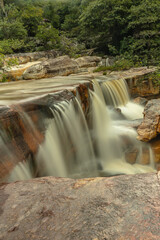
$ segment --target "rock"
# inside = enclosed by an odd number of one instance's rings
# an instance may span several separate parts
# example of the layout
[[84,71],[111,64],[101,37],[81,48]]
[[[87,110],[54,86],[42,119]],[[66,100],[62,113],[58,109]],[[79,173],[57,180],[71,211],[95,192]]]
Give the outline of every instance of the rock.
[[152,99],[154,100],[150,100],[145,107],[144,112],[144,117],[143,121],[140,125],[137,130],[138,134],[138,138],[139,140],[147,142],[156,137],[160,132],[160,121],[159,123],[160,115],[160,99]]
[[46,61],[40,63],[30,67],[23,73],[23,78],[27,80],[30,79],[38,79],[48,77],[52,77],[57,75],[61,75],[66,76],[72,73],[74,73],[78,70],[78,66],[76,62],[68,57],[69,56],[62,56],[54,59],[50,59]]
[[45,78],[47,73],[47,71],[43,64],[41,63],[37,64],[36,64],[30,67],[24,71],[23,76],[22,74],[23,79],[27,80],[32,79],[38,79]]
[[134,99],[133,102],[137,104],[139,104],[145,106],[147,104],[148,100],[146,98],[138,97]]
[[27,80],[28,79],[38,79],[47,77],[51,77],[59,75],[66,76],[72,74],[87,71],[87,72],[89,71],[84,68],[89,67],[95,67],[101,59],[100,57],[92,56],[94,57],[89,56],[83,57],[76,59],[72,59],[68,56],[62,56],[54,59],[49,59],[40,63],[36,65],[32,66],[25,71],[23,75],[23,78]]
[[27,69],[32,66],[41,63],[38,61],[34,62],[29,62],[25,64],[21,64],[16,66],[10,67],[9,68],[5,67],[3,68],[4,70],[3,74],[4,73],[6,75],[7,79],[12,80],[19,80],[22,76],[22,75],[26,69]]
[[154,152],[156,166],[159,162],[160,165],[160,136],[158,136],[150,142],[153,152]]
[[[160,93],[159,88],[159,86],[154,84],[154,81],[151,80],[149,76],[151,76],[148,74],[155,72],[156,70],[157,69],[153,67],[151,68],[142,67],[142,68],[136,68],[132,70],[132,77],[127,77],[126,80],[128,84],[130,90],[131,96],[136,97],[143,97],[150,98],[148,99],[154,98]],[[137,70],[139,69],[139,71]]]
[[96,67],[101,60],[102,59],[101,57],[93,56],[83,56],[85,57],[81,57],[76,59],[75,60],[80,68]]
[[1,216],[0,233],[0,239],[14,240],[19,239],[29,240],[36,239],[40,240],[44,239],[49,240],[55,239],[56,240],[82,240],[86,239],[111,240],[127,240],[131,239],[152,240],[158,240],[160,235],[160,220],[159,216],[160,212],[160,193],[159,189],[160,183],[160,174],[152,173],[150,174],[126,175],[108,178],[94,178],[74,180],[72,179],[48,177],[1,185],[0,190],[0,212]]
[[54,50],[52,50],[48,51],[37,52],[29,53],[23,53],[15,54],[7,55],[5,59],[7,60],[15,58],[18,59],[19,64],[24,64],[30,62],[39,61],[43,59],[45,59],[54,58],[58,56],[58,52]]

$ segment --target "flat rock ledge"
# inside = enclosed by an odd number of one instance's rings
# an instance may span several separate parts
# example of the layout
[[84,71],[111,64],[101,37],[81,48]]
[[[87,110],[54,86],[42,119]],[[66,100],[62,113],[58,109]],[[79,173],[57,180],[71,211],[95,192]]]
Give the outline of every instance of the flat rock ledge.
[[93,178],[77,180],[51,177],[41,178],[1,185],[0,190],[0,239],[15,240],[30,240],[34,239],[39,240],[93,240],[156,240],[160,239],[160,174],[152,173],[150,174],[126,175],[109,178]]

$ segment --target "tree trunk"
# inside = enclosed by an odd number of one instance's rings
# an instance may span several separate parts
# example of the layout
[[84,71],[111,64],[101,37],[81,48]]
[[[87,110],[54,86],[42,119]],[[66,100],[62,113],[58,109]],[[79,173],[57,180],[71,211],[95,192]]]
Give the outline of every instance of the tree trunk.
[[4,0],[0,0],[0,8],[1,8],[4,15],[6,16],[6,13],[4,5],[5,6],[4,4]]

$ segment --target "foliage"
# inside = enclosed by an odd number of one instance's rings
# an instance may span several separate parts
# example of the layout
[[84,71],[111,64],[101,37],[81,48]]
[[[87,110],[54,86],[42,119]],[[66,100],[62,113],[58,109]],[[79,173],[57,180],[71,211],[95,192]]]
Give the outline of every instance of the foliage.
[[71,57],[79,57],[84,50],[85,49],[85,45],[81,43],[81,44],[77,42],[77,40],[73,38],[68,38],[64,32],[61,32],[61,36],[60,37],[61,39],[59,49],[59,50],[64,53],[62,54],[67,54]]
[[[18,59],[16,58],[10,58],[6,59],[4,54],[0,53],[0,69],[5,66],[5,67],[9,68],[14,65],[17,65],[18,63]],[[2,69],[0,72],[0,80],[1,82],[5,82],[9,79],[7,79],[7,76],[3,71]]]
[[[75,56],[85,49],[84,47],[88,49],[92,48],[96,53],[117,56],[121,56],[121,59],[126,59],[136,65],[155,65],[160,63],[160,23],[159,19],[160,7],[159,0],[73,0],[5,0],[0,12],[0,47],[3,53],[24,52],[28,51],[47,50],[53,48],[58,49],[66,54]],[[117,68],[123,68],[123,66],[117,66]]]
[[104,67],[106,66],[101,66],[96,69],[95,72],[106,71],[108,70],[113,71],[121,71],[131,69],[129,68],[134,67],[134,63],[132,61],[125,59],[121,59],[117,60],[112,66],[108,66]]
[[42,17],[43,13],[43,10],[39,7],[32,6],[28,5],[26,8],[20,11],[21,19],[23,23],[24,24],[29,36],[33,37],[34,36],[36,35],[37,30],[39,23],[40,25],[43,19]]
[[59,35],[59,31],[57,29],[53,28],[54,27],[50,24],[46,23],[45,24],[39,25],[37,31],[36,37],[39,42],[39,45],[43,47],[44,45],[45,47],[46,51],[47,50],[55,48],[57,48],[60,41]]

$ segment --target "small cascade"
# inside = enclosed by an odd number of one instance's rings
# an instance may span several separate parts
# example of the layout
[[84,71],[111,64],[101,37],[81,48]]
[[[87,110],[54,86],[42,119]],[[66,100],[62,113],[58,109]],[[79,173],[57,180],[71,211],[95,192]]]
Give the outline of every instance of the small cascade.
[[129,101],[130,99],[126,83],[123,79],[118,79],[120,80],[116,80],[104,81],[101,85],[101,86],[104,96],[105,100],[107,104],[112,106],[117,107],[126,105]]
[[115,107],[120,109],[122,114],[129,120],[138,119],[143,118],[143,107],[137,104],[132,102],[130,99],[129,93],[128,91],[128,87],[124,79],[119,79],[121,80],[113,80],[105,81],[101,83],[101,86],[105,100],[107,105]]

